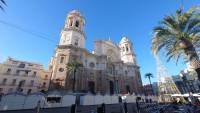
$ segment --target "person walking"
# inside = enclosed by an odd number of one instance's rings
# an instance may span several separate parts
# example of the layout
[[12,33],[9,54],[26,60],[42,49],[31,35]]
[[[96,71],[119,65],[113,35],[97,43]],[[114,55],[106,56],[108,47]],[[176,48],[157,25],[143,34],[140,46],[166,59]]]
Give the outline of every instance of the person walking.
[[36,113],[39,113],[40,111],[40,103],[42,102],[38,101],[36,108]]
[[140,108],[138,100],[139,101],[138,97],[137,96],[136,101],[137,113],[140,113]]

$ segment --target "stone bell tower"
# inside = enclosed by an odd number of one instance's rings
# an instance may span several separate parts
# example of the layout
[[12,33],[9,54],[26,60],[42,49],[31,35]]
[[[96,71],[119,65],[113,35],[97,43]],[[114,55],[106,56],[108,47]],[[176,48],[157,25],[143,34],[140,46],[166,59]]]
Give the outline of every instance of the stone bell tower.
[[121,60],[125,63],[127,63],[137,65],[135,55],[133,51],[132,43],[131,43],[127,37],[123,37],[122,40],[121,40],[119,45],[121,50]]
[[85,35],[83,31],[84,26],[85,22],[85,21],[83,17],[80,13],[79,11],[75,10],[74,10],[69,13],[65,22],[64,28],[61,33],[61,36],[59,45],[72,45],[80,48],[84,48],[85,46]]
[[84,28],[85,21],[83,17],[80,13],[80,12],[76,10],[72,10],[68,15],[64,25],[63,31],[62,29],[60,36],[60,41],[57,47],[56,47],[54,55],[51,60],[49,66],[49,71],[50,69],[52,73],[51,82],[51,87],[52,89],[56,88],[60,88],[71,89],[71,86],[70,86],[66,84],[71,84],[71,80],[70,76],[65,75],[68,71],[66,67],[66,65],[72,58],[76,58],[74,56],[76,53],[75,49],[79,48],[84,48],[85,46],[85,35],[83,30]]

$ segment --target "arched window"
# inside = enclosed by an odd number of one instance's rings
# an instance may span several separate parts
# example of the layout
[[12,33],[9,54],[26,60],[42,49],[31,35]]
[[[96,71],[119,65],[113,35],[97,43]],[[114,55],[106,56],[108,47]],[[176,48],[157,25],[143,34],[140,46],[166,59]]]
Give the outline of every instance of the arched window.
[[65,62],[64,61],[64,57],[61,57],[60,62],[61,63]]
[[126,50],[128,53],[129,49],[129,48],[127,44],[126,45]]
[[125,50],[125,48],[123,46],[122,49],[123,53]]
[[78,46],[78,39],[76,39],[75,42],[75,46]]
[[70,26],[74,25],[73,24],[73,21],[71,19],[70,21]]
[[107,56],[107,61],[109,62],[113,61],[112,60],[111,56]]
[[79,21],[76,21],[75,26],[78,27],[79,27]]

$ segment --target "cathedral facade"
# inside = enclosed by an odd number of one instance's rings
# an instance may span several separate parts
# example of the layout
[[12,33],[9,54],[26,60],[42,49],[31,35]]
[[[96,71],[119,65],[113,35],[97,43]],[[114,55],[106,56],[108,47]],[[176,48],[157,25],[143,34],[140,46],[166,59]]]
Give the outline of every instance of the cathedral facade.
[[77,61],[79,62],[84,66],[77,69],[74,89],[77,91],[106,94],[130,93],[141,94],[142,92],[142,83],[140,73],[140,69],[136,62],[136,57],[133,51],[133,45],[127,37],[123,37],[119,44],[115,44],[109,40],[96,40],[94,46],[94,52],[89,52],[85,47],[85,39],[86,41],[84,30],[85,21],[83,16],[78,11],[74,10],[69,13],[65,22],[64,28],[61,32],[61,36],[60,41],[57,47],[56,47],[54,55],[50,61],[49,68],[52,73],[51,82],[51,89],[63,89],[67,91],[71,91],[73,87],[74,78],[73,73],[67,67],[68,62]]

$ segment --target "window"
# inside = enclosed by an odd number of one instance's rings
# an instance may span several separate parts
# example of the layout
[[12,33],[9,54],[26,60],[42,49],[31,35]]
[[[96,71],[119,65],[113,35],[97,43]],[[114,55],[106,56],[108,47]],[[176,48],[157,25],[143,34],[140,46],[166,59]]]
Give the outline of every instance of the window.
[[122,49],[123,53],[125,50],[125,48],[123,46]]
[[128,45],[126,45],[126,51],[129,51]]
[[27,76],[29,72],[30,71],[25,71],[25,76]]
[[15,85],[16,83],[16,79],[13,79],[13,80],[11,85]]
[[128,73],[127,69],[125,72],[125,75],[129,74]]
[[21,87],[25,85],[25,80],[21,80],[18,85],[18,87]]
[[45,79],[48,79],[48,75],[45,75]]
[[64,61],[64,57],[61,57],[60,62],[61,63],[65,62]]
[[73,24],[73,21],[71,19],[70,21],[70,26],[74,25]]
[[20,70],[17,70],[16,73],[16,75],[19,75],[20,74]]
[[76,21],[75,26],[78,27],[79,27],[79,21]]
[[35,77],[37,73],[37,72],[34,71],[33,73],[33,77]]
[[27,94],[30,94],[32,90],[33,89],[28,89]]
[[7,74],[10,74],[11,73],[11,69],[9,67],[7,70]]
[[5,79],[4,77],[2,84],[5,85],[7,81],[6,77]]
[[76,39],[75,42],[75,46],[78,46],[78,39]]
[[46,85],[46,82],[43,82],[43,87],[47,86]]
[[63,72],[64,70],[64,68],[59,68],[59,72]]
[[24,65],[23,63],[18,66],[20,68],[25,68],[25,63]]
[[107,56],[107,61],[109,62],[113,61],[112,60],[111,56]]
[[35,85],[34,84],[34,80],[31,80],[30,85],[31,86]]

